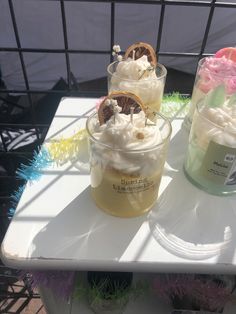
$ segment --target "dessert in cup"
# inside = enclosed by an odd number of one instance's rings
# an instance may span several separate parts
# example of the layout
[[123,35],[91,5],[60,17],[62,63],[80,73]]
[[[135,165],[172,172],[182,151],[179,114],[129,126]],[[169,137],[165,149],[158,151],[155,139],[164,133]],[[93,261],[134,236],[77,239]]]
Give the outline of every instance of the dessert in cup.
[[160,110],[160,108],[164,90],[167,71],[163,65],[157,62],[156,54],[152,46],[146,43],[139,42],[130,46],[126,51],[124,57],[118,54],[120,50],[119,46],[114,46],[114,55],[118,55],[117,60],[110,64],[107,69],[108,75],[108,92],[117,91],[128,91],[139,96],[146,108],[146,112],[151,116],[152,112],[156,112]]
[[88,118],[86,127],[88,131],[90,146],[91,188],[91,193],[94,200],[98,207],[113,215],[123,217],[132,217],[141,215],[151,209],[157,198],[171,132],[171,123],[164,117],[156,112],[155,122],[147,118],[144,105],[139,97],[129,92],[113,92],[104,98],[97,111]]
[[187,155],[184,167],[186,175],[193,183],[212,194],[220,195],[236,193],[236,92],[229,99],[224,83],[208,93],[204,101],[198,104],[193,117],[193,121],[190,133],[188,149]]
[[187,129],[190,129],[193,117],[194,112],[196,107],[196,104],[203,100],[210,91],[215,89],[218,85],[225,85],[226,95],[229,98],[232,94],[236,92],[236,48],[232,47],[228,47],[219,50],[214,56],[206,57],[199,61],[194,84],[191,100],[189,111],[185,119],[184,123]]

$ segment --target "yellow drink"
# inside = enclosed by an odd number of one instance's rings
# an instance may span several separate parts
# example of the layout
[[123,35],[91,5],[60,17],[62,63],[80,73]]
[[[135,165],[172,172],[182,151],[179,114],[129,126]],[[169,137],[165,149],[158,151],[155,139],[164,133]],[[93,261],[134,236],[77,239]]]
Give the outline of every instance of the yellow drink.
[[161,179],[161,171],[159,169],[150,176],[146,177],[138,175],[129,175],[117,170],[111,169],[102,170],[99,164],[91,167],[91,193],[98,207],[113,215],[123,217],[132,217],[141,215],[149,210],[153,205],[157,199],[159,187]]

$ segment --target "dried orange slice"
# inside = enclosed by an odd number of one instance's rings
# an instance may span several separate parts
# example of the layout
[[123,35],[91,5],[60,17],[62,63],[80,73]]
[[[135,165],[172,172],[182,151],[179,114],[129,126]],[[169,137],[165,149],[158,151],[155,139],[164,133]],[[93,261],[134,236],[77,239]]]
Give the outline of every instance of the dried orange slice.
[[220,58],[224,56],[228,59],[232,60],[232,61],[236,62],[236,47],[225,47],[227,48],[223,48],[216,52],[215,55],[216,58]]
[[105,123],[113,116],[113,111],[111,107],[107,106],[106,101],[106,100],[111,99],[116,100],[119,107],[123,108],[122,109],[120,113],[129,114],[130,114],[130,108],[133,107],[134,109],[133,113],[139,113],[140,111],[145,109],[139,97],[132,93],[128,92],[116,91],[118,92],[113,92],[108,95],[104,99],[101,103],[98,110],[98,116],[100,124],[101,125]]
[[141,42],[137,42],[139,43],[136,43],[127,48],[124,58],[127,59],[128,57],[133,58],[133,56],[135,60],[140,58],[144,55],[146,55],[148,57],[148,61],[154,66],[158,65],[157,64],[157,59],[156,54],[152,46],[149,44]]

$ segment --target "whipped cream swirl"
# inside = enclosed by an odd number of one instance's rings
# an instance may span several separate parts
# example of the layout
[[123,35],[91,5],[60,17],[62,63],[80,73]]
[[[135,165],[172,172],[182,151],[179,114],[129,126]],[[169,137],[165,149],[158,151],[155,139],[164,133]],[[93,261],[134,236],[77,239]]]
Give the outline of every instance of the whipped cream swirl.
[[151,107],[155,107],[155,103],[158,103],[155,109],[159,109],[160,104],[163,93],[165,81],[165,75],[161,78],[157,77],[155,69],[148,61],[146,54],[140,58],[136,60],[129,58],[126,60],[119,62],[114,73],[111,78],[110,87],[109,86],[110,91],[119,90],[127,91],[132,92],[139,96],[142,100],[144,104]]
[[140,58],[135,60],[129,58],[126,60],[119,62],[117,66],[115,76],[122,77],[120,78],[131,80],[146,80],[155,79],[156,77],[155,71],[154,69],[149,62],[147,57],[148,56],[144,55]]
[[[104,167],[108,167],[128,173],[137,173],[144,175],[150,175],[153,168],[160,158],[165,159],[161,156],[164,151],[157,145],[163,142],[161,133],[158,127],[150,121],[150,125],[145,125],[145,115],[143,111],[133,115],[133,120],[131,123],[130,115],[120,114],[111,117],[105,124],[101,125],[97,122],[93,127],[93,137],[100,143],[93,142],[92,152],[93,150],[93,158],[92,162],[97,162],[102,163]],[[145,151],[135,153],[135,150],[143,150]],[[106,144],[101,146],[99,143]]]
[[[197,138],[198,144],[201,148],[205,150],[211,140],[219,144],[224,145],[230,147],[236,148],[236,106],[228,106],[227,101],[222,107],[211,108],[206,106],[202,108],[201,113],[206,119],[204,119],[197,115],[194,121],[195,128],[195,133],[197,134]],[[210,120],[213,123],[209,123]]]

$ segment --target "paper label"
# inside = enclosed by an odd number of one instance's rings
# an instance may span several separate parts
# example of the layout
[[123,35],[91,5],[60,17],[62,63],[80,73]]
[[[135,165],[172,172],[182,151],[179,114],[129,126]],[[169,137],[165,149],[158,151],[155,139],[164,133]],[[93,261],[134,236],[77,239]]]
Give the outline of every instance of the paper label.
[[200,169],[200,172],[203,177],[217,184],[222,185],[236,185],[236,148],[229,147],[219,144],[215,142],[211,141],[208,146],[206,153],[203,159],[202,165]]

